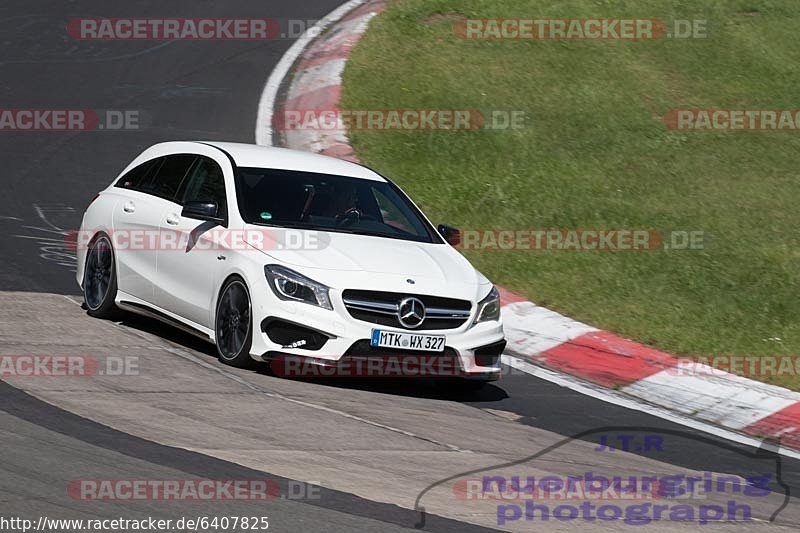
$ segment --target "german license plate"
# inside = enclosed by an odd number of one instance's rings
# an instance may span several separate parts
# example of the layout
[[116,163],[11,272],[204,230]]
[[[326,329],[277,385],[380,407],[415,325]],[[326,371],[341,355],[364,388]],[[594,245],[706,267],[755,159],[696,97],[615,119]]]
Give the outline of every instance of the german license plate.
[[373,329],[371,339],[371,346],[411,350],[424,351],[443,352],[445,347],[446,337],[443,335],[431,335],[389,331]]

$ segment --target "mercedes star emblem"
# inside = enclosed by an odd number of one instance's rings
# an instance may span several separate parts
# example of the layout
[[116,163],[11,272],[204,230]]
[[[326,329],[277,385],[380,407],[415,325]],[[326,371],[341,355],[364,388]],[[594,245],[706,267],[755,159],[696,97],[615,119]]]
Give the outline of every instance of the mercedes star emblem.
[[399,304],[398,309],[398,319],[401,325],[407,328],[412,329],[419,327],[425,319],[426,314],[425,307],[422,301],[413,297],[403,299]]

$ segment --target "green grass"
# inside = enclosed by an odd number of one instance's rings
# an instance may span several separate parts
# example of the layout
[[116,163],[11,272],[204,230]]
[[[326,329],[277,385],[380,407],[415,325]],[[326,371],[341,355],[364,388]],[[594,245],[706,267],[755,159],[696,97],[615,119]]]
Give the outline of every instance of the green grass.
[[[469,259],[493,281],[571,317],[680,355],[800,355],[800,132],[699,133],[667,130],[660,117],[672,108],[800,109],[800,38],[800,4],[781,0],[654,1],[650,0],[398,0],[373,22],[345,69],[344,109],[426,108],[524,109],[533,115],[533,126],[522,130],[462,132],[350,132],[357,152],[364,162],[395,178],[434,220],[465,228],[654,228],[660,230],[704,230],[708,242],[705,250],[632,253],[555,251],[467,252]],[[636,41],[464,41],[453,34],[453,20],[459,17],[480,18],[515,17],[708,19],[707,39]],[[800,377],[783,377],[774,381],[800,390]]]

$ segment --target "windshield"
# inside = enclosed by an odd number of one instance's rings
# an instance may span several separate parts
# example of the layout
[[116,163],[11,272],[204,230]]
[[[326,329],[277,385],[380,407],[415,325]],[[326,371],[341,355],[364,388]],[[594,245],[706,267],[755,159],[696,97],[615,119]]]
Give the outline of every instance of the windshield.
[[285,170],[254,168],[239,168],[237,190],[241,215],[247,223],[360,234],[432,243],[441,241],[434,237],[435,233],[419,212],[396,186],[387,182],[331,175]]

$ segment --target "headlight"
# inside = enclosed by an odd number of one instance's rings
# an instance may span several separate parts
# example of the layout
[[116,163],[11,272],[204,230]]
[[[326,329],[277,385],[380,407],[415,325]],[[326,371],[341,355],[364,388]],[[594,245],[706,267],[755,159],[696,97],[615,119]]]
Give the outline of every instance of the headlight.
[[489,294],[478,304],[478,311],[473,325],[483,322],[500,320],[500,295],[496,287],[493,287]]
[[277,265],[267,265],[264,270],[270,287],[277,297],[282,300],[304,302],[330,310],[334,310],[329,295],[329,287],[308,278],[290,269]]

